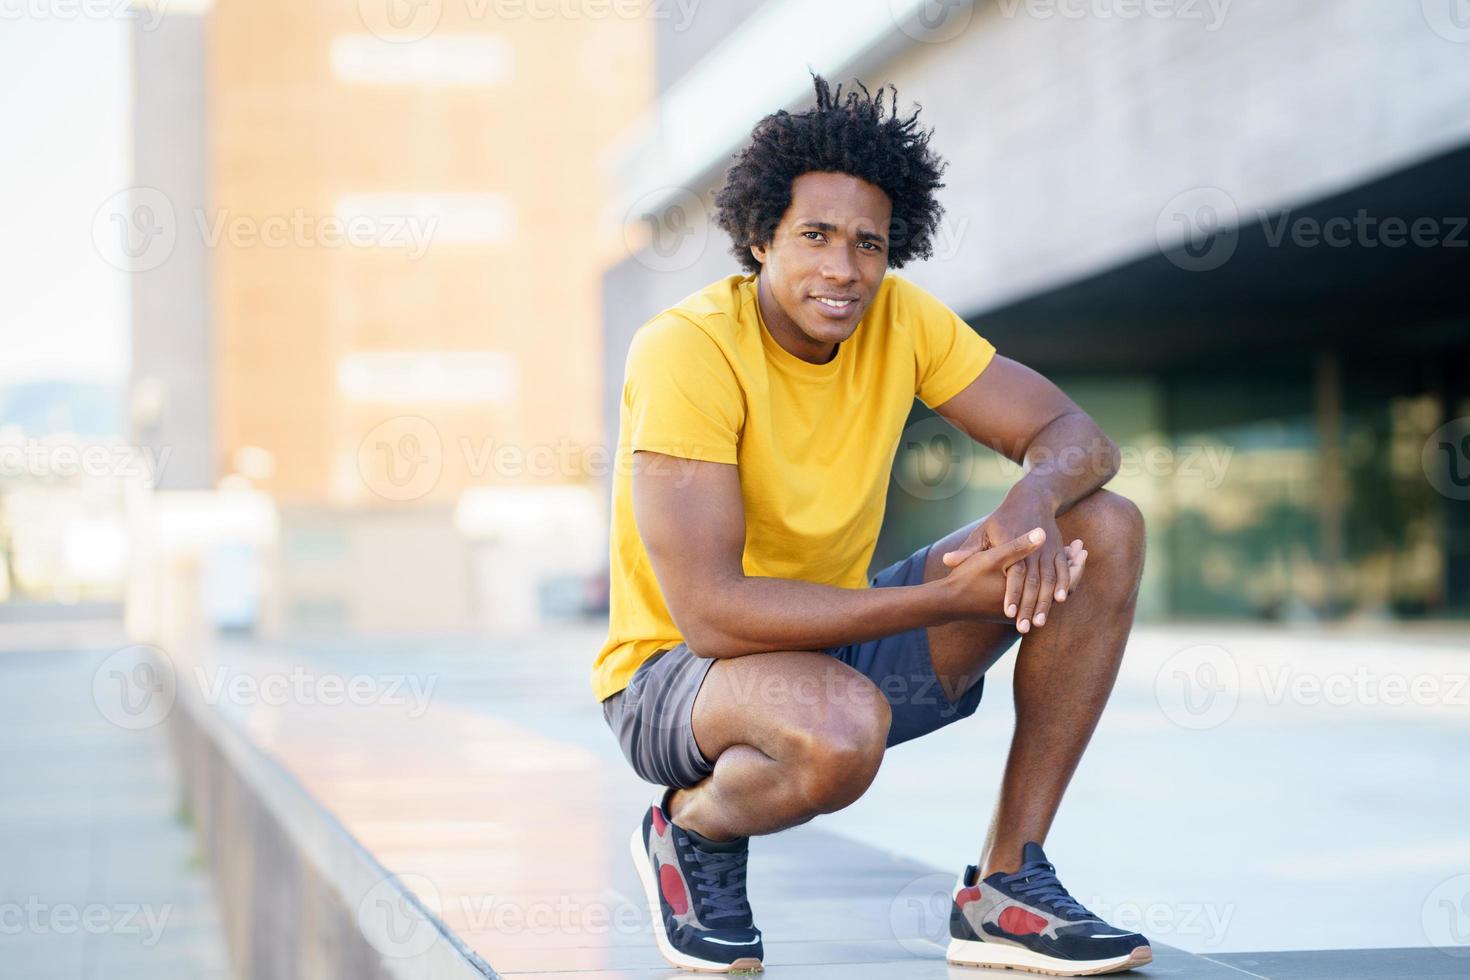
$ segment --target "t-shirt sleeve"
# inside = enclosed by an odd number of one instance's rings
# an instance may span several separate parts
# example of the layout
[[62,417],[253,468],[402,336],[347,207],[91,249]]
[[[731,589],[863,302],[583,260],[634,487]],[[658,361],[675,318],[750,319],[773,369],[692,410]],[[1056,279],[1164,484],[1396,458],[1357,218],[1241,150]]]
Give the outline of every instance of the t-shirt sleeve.
[[734,370],[715,340],[696,324],[680,316],[665,313],[636,332],[626,362],[623,405],[628,414],[628,433],[631,451],[651,451],[682,458],[736,464],[739,434],[744,420],[744,399]]
[[996,353],[995,347],[981,336],[939,299],[914,284],[901,279],[902,315],[909,321],[914,344],[916,375],[916,396],[932,409],[958,394],[983,373]]

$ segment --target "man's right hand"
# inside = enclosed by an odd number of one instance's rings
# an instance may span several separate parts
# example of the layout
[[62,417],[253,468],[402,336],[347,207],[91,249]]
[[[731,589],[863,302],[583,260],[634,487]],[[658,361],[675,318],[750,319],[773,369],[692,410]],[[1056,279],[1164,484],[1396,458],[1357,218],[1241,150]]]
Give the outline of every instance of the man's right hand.
[[[946,577],[935,582],[946,591],[946,605],[956,617],[977,618],[999,622],[1011,621],[1004,611],[1006,588],[1005,570],[1039,548],[1045,543],[1045,532],[1038,528],[1005,544],[972,554],[950,570]],[[1087,553],[1080,538],[1065,546],[1069,577],[1067,591],[1069,595],[1078,588],[1086,563]]]

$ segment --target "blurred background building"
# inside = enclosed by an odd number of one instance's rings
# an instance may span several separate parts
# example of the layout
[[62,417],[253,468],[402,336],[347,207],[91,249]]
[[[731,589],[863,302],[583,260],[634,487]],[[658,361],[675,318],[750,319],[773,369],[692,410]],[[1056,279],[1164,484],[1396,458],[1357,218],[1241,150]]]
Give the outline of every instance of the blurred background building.
[[[726,164],[761,115],[809,102],[809,72],[898,86],[900,107],[919,102],[948,168],[945,219],[933,259],[907,270],[1009,354],[1056,378],[1125,446],[1117,488],[1144,506],[1153,537],[1143,616],[1283,619],[1450,617],[1470,610],[1470,402],[1466,162],[1470,162],[1470,29],[1453,4],[1244,0],[1102,5],[1056,0],[877,0],[833,6],[810,1],[593,3],[573,13],[545,2],[197,2],[135,5],[106,18],[46,16],[14,27],[12,61],[79,113],[72,119],[29,99],[5,107],[6,131],[65,148],[71,170],[48,172],[38,157],[9,161],[12,212],[37,235],[5,246],[7,361],[0,369],[0,613],[115,615],[125,599],[140,635],[183,617],[225,629],[364,631],[522,629],[605,602],[607,482],[627,340],[655,312],[737,267],[709,209]],[[880,563],[989,510],[1017,473],[916,407],[897,462]]]
[[[131,303],[90,326],[122,348],[105,383],[85,386],[18,377],[4,387],[5,429],[19,460],[6,480],[5,594],[14,602],[120,601],[129,582],[141,632],[171,613],[159,607],[194,583],[215,626],[350,630],[514,629],[598,603],[597,576],[606,559],[604,504],[595,471],[600,434],[599,275],[622,238],[590,218],[606,208],[610,184],[599,152],[648,101],[652,79],[650,31],[641,17],[566,18],[498,4],[297,3],[272,1],[135,7],[111,22],[25,25],[36,33],[90,33],[113,54],[112,81],[131,93],[114,113],[129,125],[94,142],[127,162],[96,181],[93,266]],[[55,474],[47,445],[96,440],[138,464],[125,472]],[[65,309],[16,328],[45,332]],[[41,462],[26,462],[22,449],[40,439]]]

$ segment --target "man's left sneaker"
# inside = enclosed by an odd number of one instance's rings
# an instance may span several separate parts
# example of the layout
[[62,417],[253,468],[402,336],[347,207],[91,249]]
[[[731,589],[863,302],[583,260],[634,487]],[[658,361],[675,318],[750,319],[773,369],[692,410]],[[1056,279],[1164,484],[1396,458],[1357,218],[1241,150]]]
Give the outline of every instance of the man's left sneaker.
[[1060,976],[1079,976],[1111,973],[1139,967],[1152,961],[1152,950],[1144,936],[1111,926],[1069,896],[1038,843],[1024,844],[1021,867],[1013,874],[997,872],[980,881],[977,866],[968,866],[956,887],[951,907],[948,961],[959,965],[1006,968]]

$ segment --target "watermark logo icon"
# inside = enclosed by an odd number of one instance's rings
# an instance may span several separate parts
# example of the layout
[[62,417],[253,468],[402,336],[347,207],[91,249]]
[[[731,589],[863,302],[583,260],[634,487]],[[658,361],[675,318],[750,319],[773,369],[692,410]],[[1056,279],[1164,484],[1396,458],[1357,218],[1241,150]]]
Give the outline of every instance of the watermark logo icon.
[[964,32],[974,16],[975,0],[919,0],[917,7],[912,0],[890,0],[890,10],[894,21],[907,36],[924,43],[943,43],[954,39]]
[[1470,0],[1421,0],[1421,9],[1426,22],[1433,32],[1444,39],[1457,43],[1470,43]]
[[163,192],[151,187],[132,187],[118,192],[103,202],[94,215],[92,230],[94,246],[105,262],[121,271],[133,273],[149,271],[163,264],[172,254],[177,238],[177,221],[172,203]]
[[1162,711],[1171,722],[1185,729],[1202,730],[1217,727],[1225,722],[1233,715],[1240,698],[1240,669],[1234,657],[1228,650],[1215,645],[1201,644],[1180,650],[1168,658],[1157,673],[1155,681],[1155,697]]
[[173,708],[177,695],[177,678],[171,659],[159,648],[147,645],[134,645],[119,650],[105,658],[94,673],[92,687],[93,701],[104,718],[121,729],[138,730],[154,727],[166,719]]
[[894,478],[901,488],[917,499],[931,501],[949,499],[963,491],[969,484],[975,464],[974,442],[941,417],[932,416],[906,427],[899,445],[901,457],[894,469]]
[[1433,946],[1453,957],[1470,958],[1470,874],[1461,874],[1444,880],[1430,892],[1422,906],[1422,923],[1425,935]]
[[440,914],[441,899],[437,888],[429,878],[416,874],[404,874],[381,879],[369,890],[358,904],[357,919],[362,933],[379,953],[390,958],[408,958],[421,955],[431,948],[440,936],[438,930],[406,893],[410,893],[436,916]]
[[1441,426],[1425,441],[1421,456],[1421,465],[1431,485],[1442,495],[1455,500],[1470,500],[1470,417],[1460,417]]
[[359,18],[368,31],[382,40],[394,43],[409,43],[426,37],[437,28],[443,13],[442,0],[358,0]]
[[949,941],[949,921],[956,876],[947,874],[935,873],[915,879],[902,888],[890,904],[889,923],[893,937],[909,954],[932,957],[936,946],[943,948]]
[[385,421],[373,428],[359,444],[357,458],[359,473],[365,485],[377,495],[387,500],[401,502],[419,499],[430,493],[437,485],[442,473],[444,452],[441,437],[436,427],[427,420],[416,416],[399,416]]
[[1230,194],[1217,187],[1201,187],[1191,189],[1175,196],[1162,209],[1156,221],[1156,241],[1161,252],[1177,267],[1192,272],[1216,270],[1226,264],[1234,254],[1238,245],[1239,210]]
[[702,257],[708,244],[710,232],[709,212],[701,198],[688,189],[680,187],[657,189],[641,196],[628,211],[624,223],[625,245],[639,264],[655,272],[673,272],[690,268]]

